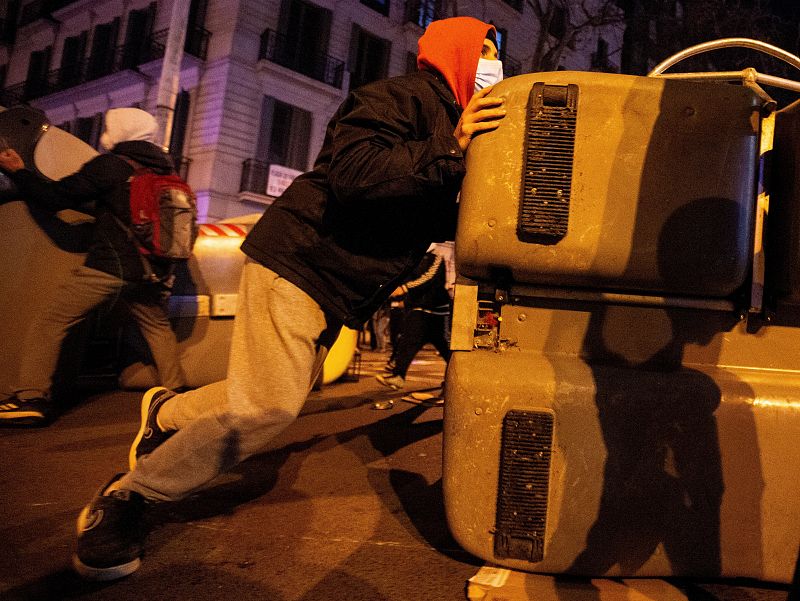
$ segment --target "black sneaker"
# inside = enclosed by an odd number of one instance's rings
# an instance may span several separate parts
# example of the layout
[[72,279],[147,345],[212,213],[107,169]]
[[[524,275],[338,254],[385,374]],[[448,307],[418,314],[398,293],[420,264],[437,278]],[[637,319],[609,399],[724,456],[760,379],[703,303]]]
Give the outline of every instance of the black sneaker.
[[175,393],[163,387],[155,387],[148,390],[143,396],[141,403],[141,425],[129,451],[129,469],[133,471],[139,458],[150,453],[173,435],[175,431],[162,431],[158,426],[156,417],[161,406],[169,399],[173,397]]
[[132,491],[119,489],[106,493],[109,487],[124,475],[117,474],[99,490],[93,499],[81,512],[77,521],[77,548],[73,558],[73,567],[79,575],[90,580],[101,581],[114,580],[128,575],[140,568],[144,539],[143,521],[145,501],[141,495]]
[[14,397],[10,397],[0,402],[0,426],[38,427],[46,425],[50,423],[54,416],[54,405],[51,400],[43,398],[21,399]]

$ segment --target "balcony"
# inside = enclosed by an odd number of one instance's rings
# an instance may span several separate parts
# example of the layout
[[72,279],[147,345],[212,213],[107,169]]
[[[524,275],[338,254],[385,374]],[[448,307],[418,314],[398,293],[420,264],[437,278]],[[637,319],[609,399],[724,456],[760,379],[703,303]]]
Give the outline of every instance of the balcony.
[[255,159],[248,159],[243,162],[239,192],[248,192],[261,195],[266,195],[269,170],[269,164]]
[[[94,56],[49,72],[42,79],[31,79],[7,88],[0,90],[0,105],[8,107],[23,103],[74,87],[125,70],[134,69],[143,64],[162,58],[165,52],[167,29],[155,33],[138,45],[126,45],[117,47],[114,52],[108,55]],[[187,31],[185,52],[205,60],[210,34],[206,29],[196,28]]]
[[[205,61],[207,57],[208,46],[211,34],[208,30],[200,27],[193,27],[186,30],[186,37],[184,45],[184,51],[190,55]],[[168,30],[166,29],[154,33],[151,37],[153,46],[161,48],[160,55],[155,58],[163,57],[167,40]]]
[[308,44],[297,44],[296,38],[291,38],[268,28],[262,33],[259,55],[259,59],[265,59],[334,87],[341,89],[344,70],[344,62],[323,53],[314,53],[307,50]]
[[50,17],[52,13],[73,3],[77,0],[34,0],[23,6],[20,17],[20,27],[32,23],[37,20]]

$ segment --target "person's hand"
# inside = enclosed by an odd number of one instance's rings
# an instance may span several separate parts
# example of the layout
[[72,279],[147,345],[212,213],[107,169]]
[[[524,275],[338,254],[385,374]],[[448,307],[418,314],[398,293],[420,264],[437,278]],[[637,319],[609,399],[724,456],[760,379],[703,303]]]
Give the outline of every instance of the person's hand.
[[19,154],[14,149],[9,148],[0,151],[0,169],[9,173],[13,173],[25,167],[24,163]]
[[505,115],[507,111],[502,107],[504,98],[497,96],[489,96],[493,86],[489,86],[475,93],[464,110],[455,128],[454,135],[462,151],[465,152],[474,136],[479,133],[496,129],[499,125],[500,121]]

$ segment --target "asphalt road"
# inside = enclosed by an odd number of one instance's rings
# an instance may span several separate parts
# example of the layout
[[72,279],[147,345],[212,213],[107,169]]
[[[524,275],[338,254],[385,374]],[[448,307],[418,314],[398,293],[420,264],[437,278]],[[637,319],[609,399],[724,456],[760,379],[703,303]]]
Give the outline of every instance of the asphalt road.
[[[442,408],[409,404],[380,386],[372,376],[386,358],[378,353],[364,352],[360,380],[329,385],[311,395],[300,418],[261,455],[252,458],[202,492],[179,503],[162,505],[151,517],[151,529],[141,570],[122,580],[104,584],[84,583],[69,570],[76,515],[100,484],[125,467],[128,447],[137,429],[140,393],[109,391],[90,394],[49,427],[37,430],[0,429],[0,600],[101,599],[324,601],[333,600],[408,601],[465,600],[468,581],[484,564],[460,549],[448,532],[443,511],[441,483]],[[617,581],[588,581],[514,575],[525,580],[521,588],[490,591],[484,599],[586,601],[597,599],[687,599],[707,601],[786,601],[788,587],[756,582],[656,582],[657,586],[630,585]],[[434,386],[442,380],[443,362],[431,351],[423,352],[409,374],[410,389]],[[394,399],[388,409],[374,409],[375,403]]]

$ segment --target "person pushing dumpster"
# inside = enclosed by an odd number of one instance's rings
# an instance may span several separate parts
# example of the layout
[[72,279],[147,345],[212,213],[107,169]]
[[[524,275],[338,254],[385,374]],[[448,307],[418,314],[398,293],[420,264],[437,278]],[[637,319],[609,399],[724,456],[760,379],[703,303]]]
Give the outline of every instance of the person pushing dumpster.
[[419,40],[418,72],[374,82],[351,92],[329,122],[323,145],[312,170],[298,177],[263,215],[241,246],[247,257],[242,276],[226,380],[181,394],[159,387],[148,390],[141,402],[141,427],[131,447],[128,472],[116,475],[103,485],[78,517],[78,539],[73,564],[79,575],[96,580],[110,580],[128,575],[139,568],[143,549],[143,517],[150,503],[179,500],[262,449],[298,415],[329,349],[343,325],[359,328],[409,275],[432,242],[453,239],[458,205],[457,197],[465,171],[464,157],[475,135],[496,129],[505,114],[502,99],[491,95],[491,84],[502,78],[494,27],[473,18],[459,17],[432,22]]

